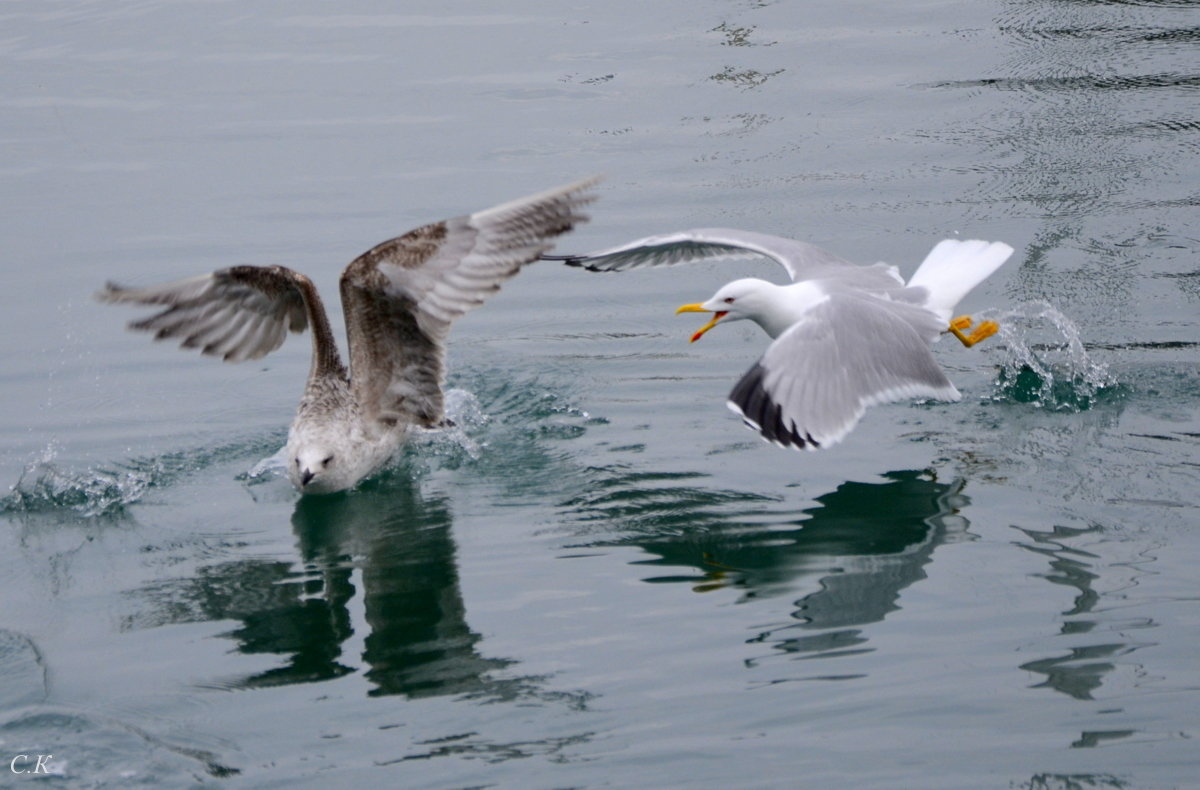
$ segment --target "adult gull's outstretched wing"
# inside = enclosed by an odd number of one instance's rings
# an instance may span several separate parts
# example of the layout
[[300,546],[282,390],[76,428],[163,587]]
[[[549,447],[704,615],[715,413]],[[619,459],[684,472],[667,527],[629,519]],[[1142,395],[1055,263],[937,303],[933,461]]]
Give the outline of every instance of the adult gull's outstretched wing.
[[400,420],[435,425],[443,417],[444,340],[453,321],[498,291],[502,283],[552,248],[554,238],[587,219],[581,209],[595,198],[590,190],[599,180],[594,177],[472,214],[430,224],[376,246],[348,265],[340,281],[350,352],[351,379],[357,400],[368,417],[385,422]]
[[942,328],[936,316],[919,308],[881,298],[836,293],[812,309],[771,344],[760,360],[743,376],[730,393],[728,405],[767,440],[784,447],[815,449],[837,443],[852,429],[869,406],[909,398],[927,398],[948,401],[958,400],[960,395],[933,357],[924,337]]
[[766,257],[782,265],[795,282],[824,276],[878,279],[882,287],[893,288],[901,281],[895,268],[882,264],[866,267],[858,266],[814,245],[790,239],[738,229],[700,228],[644,238],[613,248],[586,255],[568,256],[546,256],[550,260],[556,260],[598,272],[625,271],[634,268],[668,266],[705,260],[736,259]]

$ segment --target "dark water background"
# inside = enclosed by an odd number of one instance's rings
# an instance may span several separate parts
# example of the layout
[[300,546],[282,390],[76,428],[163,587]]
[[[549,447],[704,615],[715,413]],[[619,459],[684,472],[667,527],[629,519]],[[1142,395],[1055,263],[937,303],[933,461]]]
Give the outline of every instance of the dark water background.
[[[38,787],[268,787],[1194,788],[1198,780],[1200,515],[1200,165],[1200,6],[1193,2],[912,2],[410,3],[8,2],[0,6],[0,190],[4,277],[0,355],[0,787],[40,781],[6,768],[17,754],[54,754]],[[330,294],[343,264],[374,243],[432,219],[455,215],[599,171],[608,176],[592,217],[562,248],[583,251],[690,225],[736,226],[804,238],[854,260],[895,262],[906,275],[941,237],[1004,239],[1018,251],[963,307],[1002,320],[1003,335],[969,351],[941,343],[936,353],[964,395],[962,403],[874,408],[844,444],[821,454],[786,453],[761,443],[722,407],[724,393],[765,343],[750,327],[728,327],[689,347],[696,320],[671,313],[738,275],[776,273],[753,263],[604,276],[540,264],[455,328],[451,341],[454,432],[419,436],[392,470],[348,496],[301,503],[283,480],[246,474],[281,445],[309,362],[303,339],[260,362],[227,367],[124,332],[129,315],[89,300],[106,278],[144,285],[239,263],[285,263],[307,272]]]

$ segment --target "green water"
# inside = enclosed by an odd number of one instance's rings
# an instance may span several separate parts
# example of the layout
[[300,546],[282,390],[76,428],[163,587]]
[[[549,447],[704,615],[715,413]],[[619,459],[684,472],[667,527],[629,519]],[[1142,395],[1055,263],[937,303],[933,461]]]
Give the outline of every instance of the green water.
[[[1197,4],[1184,2],[786,3],[383,4],[13,3],[0,7],[0,173],[5,265],[0,490],[0,787],[823,788],[1194,788],[1196,781],[1200,429],[1200,270],[1197,263]],[[225,366],[124,331],[129,314],[89,299],[106,279],[146,285],[240,263],[293,265],[332,295],[341,266],[372,244],[414,227],[600,171],[607,176],[591,219],[559,251],[585,251],[688,226],[734,226],[803,238],[864,264],[885,259],[907,274],[941,237],[1005,240],[1017,253],[961,307],[1002,323],[1000,335],[970,350],[940,342],[935,353],[964,397],[959,403],[875,407],[843,444],[822,453],[786,452],[762,443],[722,406],[726,392],[765,346],[754,327],[731,325],[688,344],[698,320],[672,312],[738,276],[779,274],[753,261],[603,275],[540,263],[454,327],[450,342],[451,430],[417,435],[391,468],[347,495],[301,501],[268,460],[281,446],[309,363],[303,338],[258,362]]]

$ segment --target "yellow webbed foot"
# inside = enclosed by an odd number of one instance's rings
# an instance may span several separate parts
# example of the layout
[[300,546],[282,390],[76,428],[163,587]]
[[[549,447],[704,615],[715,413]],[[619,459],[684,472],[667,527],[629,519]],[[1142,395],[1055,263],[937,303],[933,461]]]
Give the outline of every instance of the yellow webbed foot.
[[994,335],[999,331],[999,323],[991,320],[982,322],[976,326],[971,337],[974,344]]
[[995,334],[999,329],[998,323],[994,321],[983,321],[973,329],[970,335],[966,335],[963,330],[971,328],[973,321],[970,316],[961,316],[952,320],[947,330],[960,340],[964,346],[969,348],[981,341]]

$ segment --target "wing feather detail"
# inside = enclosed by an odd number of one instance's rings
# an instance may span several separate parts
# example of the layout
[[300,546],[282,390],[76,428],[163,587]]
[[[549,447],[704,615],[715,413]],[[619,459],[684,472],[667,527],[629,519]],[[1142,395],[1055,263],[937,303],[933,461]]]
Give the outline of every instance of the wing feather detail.
[[637,268],[670,266],[709,260],[750,259],[763,256],[783,266],[793,281],[812,279],[833,271],[843,278],[851,271],[865,272],[864,277],[885,287],[892,288],[903,283],[894,267],[881,264],[864,268],[809,243],[744,230],[721,228],[700,228],[643,238],[609,249],[586,255],[554,256],[548,258],[597,272],[619,272]]
[[203,354],[218,356],[231,363],[260,358],[282,346],[288,332],[303,332],[309,324],[305,301],[306,290],[313,288],[307,278],[285,267],[235,266],[185,280],[142,288],[129,288],[110,283],[95,296],[102,302],[165,306],[164,310],[129,324],[130,329],[153,332],[156,340],[180,338],[182,348],[199,348]]
[[443,419],[444,341],[453,321],[484,302],[521,269],[552,248],[554,239],[588,218],[581,210],[595,198],[591,189],[599,179],[591,178],[474,213],[427,225],[373,247],[346,267],[340,282],[351,358],[351,379],[356,398],[367,416],[384,422],[403,421],[435,426]]

